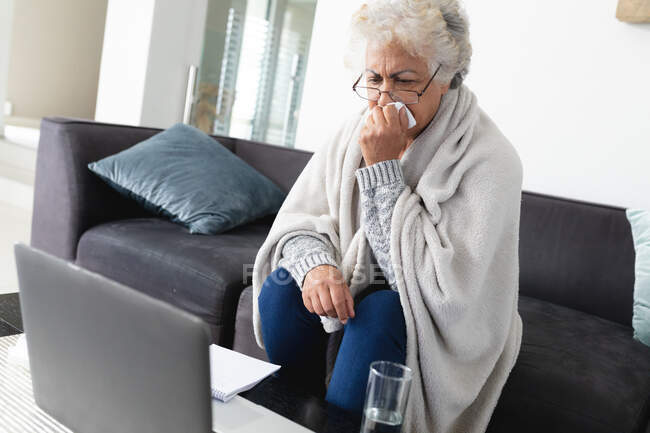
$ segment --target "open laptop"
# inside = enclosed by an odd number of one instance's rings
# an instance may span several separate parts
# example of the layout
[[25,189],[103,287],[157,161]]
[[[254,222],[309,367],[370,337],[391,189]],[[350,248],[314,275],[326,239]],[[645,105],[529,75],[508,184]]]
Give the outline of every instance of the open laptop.
[[226,403],[211,399],[209,354],[210,334],[208,326],[199,318],[180,309],[69,262],[22,243],[17,243],[14,247],[19,283],[20,300],[35,400],[37,405],[74,432],[175,432],[305,432],[309,430],[265,408],[238,396]]

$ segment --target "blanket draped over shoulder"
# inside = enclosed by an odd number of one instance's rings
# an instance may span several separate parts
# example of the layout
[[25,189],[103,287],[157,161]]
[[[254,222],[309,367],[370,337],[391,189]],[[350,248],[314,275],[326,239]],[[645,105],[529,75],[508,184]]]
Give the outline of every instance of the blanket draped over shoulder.
[[[509,374],[517,358],[521,344],[522,322],[518,312],[518,252],[522,173],[522,164],[514,148],[480,107],[473,92],[463,85],[446,93],[434,118],[409,146],[400,160],[407,185],[395,204],[391,224],[390,251],[407,330],[406,363],[414,372],[404,420],[404,432],[462,433],[484,432]],[[367,107],[353,115],[314,153],[292,187],[256,257],[253,269],[253,323],[258,346],[264,347],[257,301],[264,280],[277,268],[284,242],[292,236],[303,233],[317,236],[334,244],[336,259],[353,297],[369,284],[373,276],[364,229],[354,223],[358,196],[355,192],[355,170],[361,166],[362,154],[358,139]],[[324,329],[330,333],[342,326],[336,318],[322,317]]]

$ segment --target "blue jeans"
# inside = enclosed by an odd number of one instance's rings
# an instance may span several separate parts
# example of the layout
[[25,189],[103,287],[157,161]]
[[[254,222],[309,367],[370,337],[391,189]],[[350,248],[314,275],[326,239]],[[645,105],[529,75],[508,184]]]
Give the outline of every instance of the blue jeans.
[[[406,356],[406,328],[398,293],[391,290],[379,290],[365,296],[355,307],[355,317],[347,321],[325,398],[330,403],[347,410],[362,411],[370,363],[376,360],[387,360],[404,364]],[[258,301],[264,343],[269,360],[310,383],[324,383],[325,353],[327,342],[327,335],[317,314],[309,312],[304,305],[300,288],[286,269],[279,267],[268,276],[262,286]]]

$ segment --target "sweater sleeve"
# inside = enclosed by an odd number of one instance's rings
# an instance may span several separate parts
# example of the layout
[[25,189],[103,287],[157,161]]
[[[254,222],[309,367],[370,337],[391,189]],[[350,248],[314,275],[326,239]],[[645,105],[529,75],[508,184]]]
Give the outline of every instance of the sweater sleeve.
[[395,204],[405,187],[405,182],[399,158],[379,162],[357,169],[355,174],[357,178],[361,195],[362,217],[365,233],[376,259],[384,274],[388,283],[393,290],[397,290],[390,250],[390,238],[391,220]]
[[308,235],[296,235],[287,240],[283,246],[282,251],[282,256],[277,265],[288,270],[302,291],[304,278],[309,271],[315,267],[323,264],[327,264],[338,267],[334,257],[333,246],[327,244],[317,237]]

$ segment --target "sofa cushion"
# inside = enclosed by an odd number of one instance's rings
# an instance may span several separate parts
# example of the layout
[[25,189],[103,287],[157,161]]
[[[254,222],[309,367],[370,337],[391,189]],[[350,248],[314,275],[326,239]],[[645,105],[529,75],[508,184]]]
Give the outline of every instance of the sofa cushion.
[[203,318],[211,327],[214,341],[231,348],[233,327],[237,303],[241,290],[252,281],[250,277],[256,253],[266,237],[274,217],[269,216],[217,235],[192,235],[184,227],[158,217],[126,219],[105,223],[91,228],[81,235],[78,247],[76,263],[81,266],[155,297],[169,302]]
[[647,424],[650,393],[650,349],[632,338],[632,328],[585,313],[530,297],[519,295],[519,310],[523,323],[523,338],[519,356],[505,386],[491,421],[489,432],[544,432],[563,431],[593,433],[603,432],[613,433],[636,432]]
[[279,187],[212,137],[195,127],[181,123],[177,123],[169,128],[125,150],[88,164],[89,169],[99,176],[120,193],[135,200],[152,212],[169,218],[173,222],[185,225],[192,234],[218,234],[265,216],[276,214],[286,195]]
[[529,192],[523,192],[522,196],[520,230],[520,294],[562,305],[626,325],[631,326],[633,300],[635,251],[631,229],[624,208]]
[[265,351],[257,345],[254,333],[252,318],[253,311],[252,308],[252,286],[248,285],[241,293],[237,309],[233,345],[233,350],[249,355],[268,362],[268,358]]

